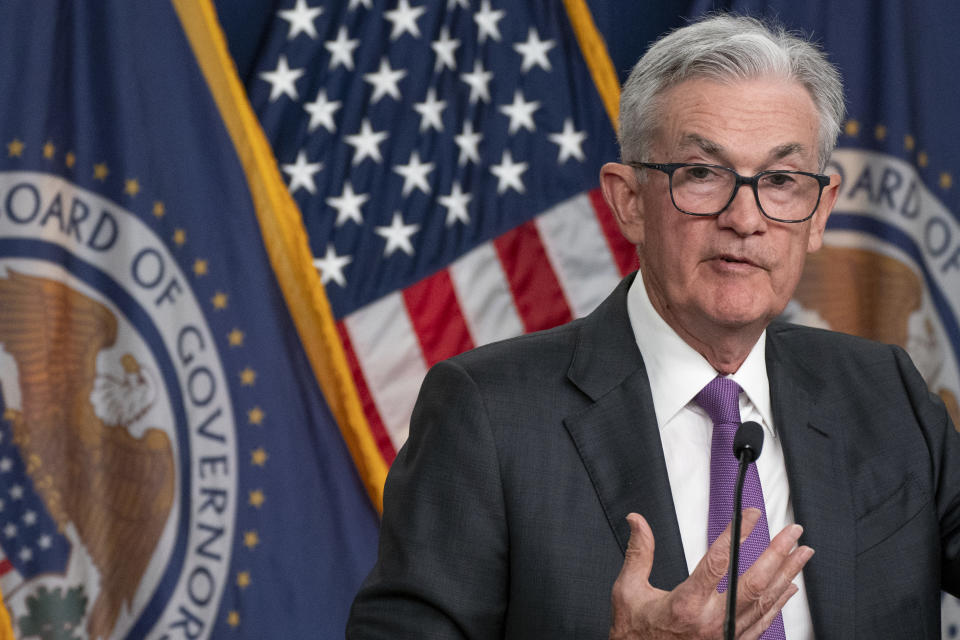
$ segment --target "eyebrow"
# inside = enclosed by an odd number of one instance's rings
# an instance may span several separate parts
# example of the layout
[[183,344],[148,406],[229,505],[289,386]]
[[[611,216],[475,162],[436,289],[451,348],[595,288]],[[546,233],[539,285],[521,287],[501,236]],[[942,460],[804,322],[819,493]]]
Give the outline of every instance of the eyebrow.
[[[702,151],[707,154],[723,159],[725,155],[725,150],[723,146],[713,141],[698,134],[692,133],[684,135],[680,145],[681,149],[690,146],[698,147]],[[793,142],[783,144],[773,148],[768,155],[769,161],[781,160],[792,155],[803,155],[807,150],[806,146],[797,142]]]

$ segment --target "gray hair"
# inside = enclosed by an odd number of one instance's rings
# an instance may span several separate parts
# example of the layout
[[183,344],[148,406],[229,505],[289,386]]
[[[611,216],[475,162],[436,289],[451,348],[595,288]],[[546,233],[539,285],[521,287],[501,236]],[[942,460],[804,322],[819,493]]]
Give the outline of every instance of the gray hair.
[[706,78],[724,82],[772,75],[799,82],[809,92],[819,116],[818,162],[820,170],[824,169],[835,146],[845,111],[842,84],[839,73],[817,46],[799,35],[750,17],[721,14],[710,16],[674,31],[654,43],[632,69],[621,93],[618,137],[623,161],[652,160],[646,156],[654,131],[662,120],[658,98],[668,89],[688,79]]

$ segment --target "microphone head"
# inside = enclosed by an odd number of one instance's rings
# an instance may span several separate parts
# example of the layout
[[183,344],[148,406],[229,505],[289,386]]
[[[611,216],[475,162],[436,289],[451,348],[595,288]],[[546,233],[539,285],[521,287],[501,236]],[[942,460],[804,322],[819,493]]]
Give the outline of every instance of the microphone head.
[[736,433],[733,444],[733,453],[738,460],[745,455],[747,463],[755,461],[759,456],[762,450],[764,438],[762,427],[756,422],[752,421],[742,423]]

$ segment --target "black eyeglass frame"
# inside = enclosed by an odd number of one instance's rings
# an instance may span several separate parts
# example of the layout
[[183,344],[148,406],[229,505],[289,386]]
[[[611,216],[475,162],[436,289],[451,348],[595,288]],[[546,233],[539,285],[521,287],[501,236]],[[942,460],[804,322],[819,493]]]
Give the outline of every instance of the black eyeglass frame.
[[[826,175],[808,172],[791,170],[769,170],[760,172],[751,177],[742,176],[732,169],[721,165],[702,163],[664,163],[629,162],[624,163],[635,168],[647,168],[660,171],[668,175],[671,200],[675,208],[683,214],[700,217],[710,217],[719,215],[728,208],[735,198],[741,186],[750,185],[754,194],[758,208],[765,217],[771,220],[783,223],[791,224],[804,222],[812,218],[819,206],[823,189],[830,184],[830,177]],[[676,170],[688,167],[701,167],[722,170],[732,174],[735,178],[735,184],[730,197],[726,204],[718,211],[710,213],[696,213],[685,210],[677,205],[673,192],[672,183],[673,175]],[[811,212],[806,217],[799,219],[784,219],[771,216],[764,210],[759,198],[758,185],[759,180],[765,176],[775,174],[803,175],[815,178],[819,186],[817,200]]]

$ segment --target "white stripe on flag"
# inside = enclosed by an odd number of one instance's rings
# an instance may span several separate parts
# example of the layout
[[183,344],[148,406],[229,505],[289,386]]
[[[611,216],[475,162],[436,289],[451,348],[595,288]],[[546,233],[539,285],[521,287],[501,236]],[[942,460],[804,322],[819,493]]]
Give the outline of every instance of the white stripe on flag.
[[449,271],[466,321],[476,346],[522,334],[524,327],[515,307],[513,298],[504,272],[492,243],[483,244],[462,256],[449,266]]
[[394,292],[349,315],[345,321],[359,363],[385,427],[395,448],[399,449],[407,438],[410,418],[422,381],[426,374],[427,367],[401,293]]
[[557,205],[542,215],[537,217],[535,221],[545,249],[559,281],[570,304],[574,317],[582,317],[595,309],[615,287],[620,279],[620,274],[596,218],[596,214],[586,194],[581,194]]

